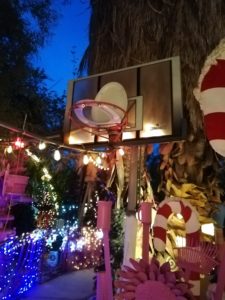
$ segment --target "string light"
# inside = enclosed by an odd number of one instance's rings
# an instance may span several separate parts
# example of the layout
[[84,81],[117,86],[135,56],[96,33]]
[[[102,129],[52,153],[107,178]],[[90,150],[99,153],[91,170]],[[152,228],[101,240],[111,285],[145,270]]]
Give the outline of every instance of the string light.
[[32,160],[39,163],[40,161],[40,159],[28,149],[25,149],[26,152],[28,156],[30,156]]
[[29,149],[25,149],[26,152],[29,157],[30,155],[31,157],[32,153]]
[[46,148],[46,144],[44,142],[40,142],[38,146],[39,150],[44,150]]
[[36,155],[32,154],[31,156],[32,160],[36,162],[40,162],[40,160]]
[[61,260],[63,259],[68,269],[75,270],[84,269],[88,267],[92,268],[99,265],[102,257],[102,234],[94,229],[83,227],[81,232],[77,232],[78,225],[72,226],[65,226],[61,229],[43,230],[36,230],[29,234],[30,233],[23,234],[20,238],[16,237],[12,237],[4,243],[0,245],[0,255],[1,259],[0,264],[0,294],[2,300],[15,299],[19,298],[24,293],[30,289],[34,284],[38,282],[42,272],[42,268],[41,258],[46,257],[45,250],[50,251],[56,241],[58,236],[61,236],[63,241],[59,250],[61,254]]
[[13,151],[13,149],[11,145],[10,145],[6,148],[6,152],[9,154],[11,154]]
[[83,157],[83,161],[84,165],[87,165],[89,162],[89,158],[87,154],[86,153]]
[[20,137],[17,137],[16,142],[15,140],[14,144],[17,150],[18,149],[24,148],[25,144],[24,143]]
[[33,235],[27,234],[23,234],[21,238],[15,237],[11,238],[6,242],[0,246],[0,257],[3,258],[0,263],[0,269],[4,272],[0,272],[0,294],[2,300],[16,299],[22,294],[31,288],[38,280],[40,273],[40,263],[44,248],[44,241],[41,235],[37,237],[34,232]]
[[99,156],[97,156],[96,161],[95,159],[96,165],[101,165],[102,161],[101,157]]
[[61,159],[61,155],[59,150],[58,149],[54,151],[54,158],[57,162],[58,161]]
[[123,149],[121,148],[118,150],[120,155],[123,156],[125,153]]
[[52,177],[49,173],[47,169],[48,168],[43,168],[42,170],[44,174],[41,178],[42,180],[46,180],[47,181],[51,180]]

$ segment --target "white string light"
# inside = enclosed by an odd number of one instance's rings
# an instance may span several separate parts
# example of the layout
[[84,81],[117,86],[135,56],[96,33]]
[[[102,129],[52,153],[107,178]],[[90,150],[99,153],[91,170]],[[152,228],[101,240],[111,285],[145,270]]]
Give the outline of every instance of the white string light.
[[46,148],[46,144],[44,142],[40,142],[38,146],[39,150],[44,150]]
[[61,155],[59,150],[58,149],[54,151],[54,156],[53,156],[56,161],[59,161],[61,159]]
[[125,153],[123,149],[121,148],[118,150],[120,155],[123,156]]
[[7,153],[9,154],[13,152],[13,149],[11,145],[9,145],[6,149]]
[[95,163],[96,161],[96,165],[100,165],[102,162],[101,158],[99,157],[101,156],[97,156]]
[[89,163],[89,158],[87,154],[86,153],[83,157],[83,164],[86,165]]

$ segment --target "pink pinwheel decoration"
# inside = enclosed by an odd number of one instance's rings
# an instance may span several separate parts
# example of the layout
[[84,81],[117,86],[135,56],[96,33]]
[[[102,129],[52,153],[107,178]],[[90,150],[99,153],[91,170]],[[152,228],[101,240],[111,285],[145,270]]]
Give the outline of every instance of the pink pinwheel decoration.
[[142,259],[139,262],[132,259],[129,260],[133,267],[124,266],[123,270],[119,271],[119,279],[115,281],[115,287],[118,289],[116,294],[115,299],[120,300],[159,300],[163,299],[172,300],[191,300],[195,298],[190,291],[190,286],[188,283],[181,281],[181,276],[179,272],[171,272],[169,263],[164,263],[161,267],[157,261],[154,257],[149,264]]

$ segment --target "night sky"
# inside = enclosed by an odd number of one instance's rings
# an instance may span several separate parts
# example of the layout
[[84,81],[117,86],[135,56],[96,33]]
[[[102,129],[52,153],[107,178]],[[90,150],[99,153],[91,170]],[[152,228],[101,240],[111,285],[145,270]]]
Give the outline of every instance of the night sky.
[[61,14],[56,26],[53,27],[52,31],[53,35],[49,39],[48,43],[43,49],[39,51],[39,56],[35,58],[34,62],[36,66],[43,68],[49,78],[46,82],[49,89],[55,91],[60,95],[67,90],[67,84],[69,80],[74,78],[73,74],[74,66],[72,62],[73,58],[71,51],[75,49],[75,55],[76,65],[78,66],[81,58],[88,43],[88,30],[90,14],[89,1],[87,0],[83,1],[79,0],[71,0],[71,3],[65,6],[57,4],[57,9]]

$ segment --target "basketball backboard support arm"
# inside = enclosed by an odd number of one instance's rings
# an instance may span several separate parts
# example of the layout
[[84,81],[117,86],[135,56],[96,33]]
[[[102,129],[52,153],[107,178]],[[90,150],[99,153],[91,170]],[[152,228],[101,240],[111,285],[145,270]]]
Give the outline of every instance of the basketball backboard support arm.
[[[186,133],[186,123],[183,117],[183,109],[181,89],[181,84],[180,61],[179,57],[170,58],[136,66],[104,73],[69,81],[68,86],[67,102],[64,123],[64,144],[80,146],[88,150],[95,149],[109,148],[124,145],[128,146],[155,143],[161,143],[185,139]],[[96,137],[90,130],[85,131],[85,125],[80,123],[73,114],[72,108],[75,103],[83,99],[94,99],[100,88],[111,82],[117,82],[123,85],[127,93],[128,101],[128,125],[132,123],[132,126],[123,127],[123,136],[121,141],[110,143],[107,138],[107,132],[101,132],[101,136],[105,134],[105,138]],[[129,104],[133,108],[129,112]]]

